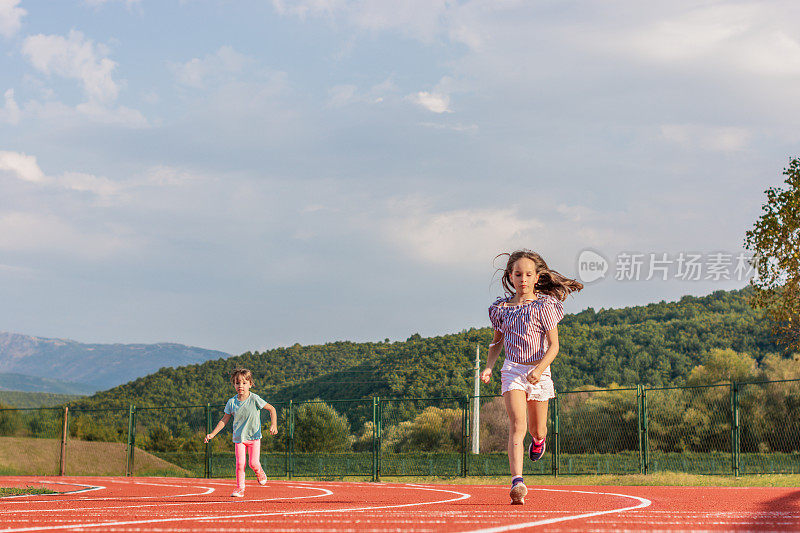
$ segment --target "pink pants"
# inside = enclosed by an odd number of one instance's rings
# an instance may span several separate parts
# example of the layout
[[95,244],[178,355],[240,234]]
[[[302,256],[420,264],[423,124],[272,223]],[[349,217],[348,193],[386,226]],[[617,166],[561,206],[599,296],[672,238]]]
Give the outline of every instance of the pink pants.
[[256,474],[264,472],[259,462],[260,449],[260,439],[246,441],[239,443],[234,443],[235,453],[236,482],[238,489],[245,489],[245,475],[246,461],[245,454],[249,454],[249,465]]

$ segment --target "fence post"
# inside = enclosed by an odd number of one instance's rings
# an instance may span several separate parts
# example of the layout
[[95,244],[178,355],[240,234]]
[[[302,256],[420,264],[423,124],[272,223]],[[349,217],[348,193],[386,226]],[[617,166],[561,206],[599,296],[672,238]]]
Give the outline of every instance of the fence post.
[[740,434],[738,397],[739,387],[739,383],[734,380],[731,384],[731,442],[732,464],[732,472],[734,476],[739,476],[739,440]]
[[462,411],[462,468],[461,476],[466,477],[468,472],[467,457],[468,457],[467,448],[469,440],[470,430],[469,424],[470,414],[470,396],[466,394],[463,400]]
[[64,406],[62,433],[61,444],[60,467],[60,476],[64,476],[66,469],[66,450],[68,434],[68,427],[69,417],[68,406]]
[[642,418],[643,414],[643,387],[641,384],[637,384],[637,428],[638,442],[639,464],[639,471],[641,475],[645,473],[644,461],[643,430],[643,422]]
[[129,410],[128,439],[128,448],[126,468],[126,476],[132,476],[134,468],[135,442],[135,405],[130,405]]
[[649,448],[648,425],[647,393],[647,389],[643,389],[643,392],[641,400],[641,419],[642,425],[641,429],[642,433],[642,444],[643,474],[649,474]]
[[294,413],[293,400],[289,399],[289,404],[288,445],[287,444],[288,456],[288,464],[287,473],[288,479],[292,480],[293,468],[294,467],[293,460],[294,434]]
[[[205,449],[205,478],[208,479],[212,477],[212,453],[213,455],[212,445],[211,441],[207,441]],[[206,434],[210,434],[212,430],[211,425],[211,415],[210,402],[205,406],[206,424]]]
[[377,438],[377,408],[378,397],[372,397],[372,420],[373,424],[372,447],[372,455],[371,482],[377,482],[377,453],[378,455]]
[[551,411],[553,432],[554,434],[553,442],[552,465],[552,469],[554,477],[558,477],[559,473],[559,449],[560,445],[559,432],[559,427],[560,423],[559,418],[559,393],[556,393],[553,410]]
[[383,409],[383,405],[384,401],[378,398],[378,408],[376,429],[377,433],[377,453],[376,476],[376,481],[380,482],[381,465],[382,443],[382,429]]

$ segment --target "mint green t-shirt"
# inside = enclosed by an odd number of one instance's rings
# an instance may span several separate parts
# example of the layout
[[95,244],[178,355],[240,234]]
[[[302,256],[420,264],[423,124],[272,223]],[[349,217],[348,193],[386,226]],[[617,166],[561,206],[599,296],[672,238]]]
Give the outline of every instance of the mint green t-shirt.
[[226,404],[224,412],[233,416],[233,443],[239,443],[262,438],[260,412],[267,402],[257,395],[251,392],[246,400],[241,401],[235,396],[229,400]]

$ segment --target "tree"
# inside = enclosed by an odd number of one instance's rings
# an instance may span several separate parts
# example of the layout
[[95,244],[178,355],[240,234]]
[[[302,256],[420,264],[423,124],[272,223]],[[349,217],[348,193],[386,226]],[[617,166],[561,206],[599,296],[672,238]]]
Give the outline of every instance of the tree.
[[800,349],[800,158],[793,158],[785,170],[787,189],[773,187],[766,190],[767,202],[762,208],[763,213],[752,229],[746,232],[745,247],[755,254],[752,262],[757,274],[750,282],[755,291],[750,303],[755,309],[763,308],[774,324],[774,332],[790,351]]
[[303,403],[296,411],[294,420],[295,436],[295,452],[347,452],[351,450],[350,425],[346,417],[340,414],[330,405],[319,400]]

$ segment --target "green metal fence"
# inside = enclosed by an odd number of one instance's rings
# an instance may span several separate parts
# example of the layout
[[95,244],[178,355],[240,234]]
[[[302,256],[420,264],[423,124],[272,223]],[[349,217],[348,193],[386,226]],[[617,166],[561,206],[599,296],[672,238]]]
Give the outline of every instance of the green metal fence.
[[737,387],[738,434],[735,441],[738,473],[744,474],[765,473],[800,473],[800,379],[768,382],[740,383]]
[[[34,475],[57,475],[61,473],[61,465],[64,452],[61,445],[64,421],[64,408],[58,408],[2,408],[0,412],[0,459],[0,474],[6,475],[20,473],[20,471]],[[35,447],[37,451],[35,458],[26,453],[31,447]]]
[[552,412],[558,423],[558,435],[553,452],[556,473],[565,475],[580,474],[625,474],[641,472],[640,439],[640,423],[639,389],[635,388],[614,389],[559,393],[552,408]]
[[327,402],[319,400],[294,403],[291,411],[290,456],[290,476],[332,477],[353,476],[372,476],[373,470],[372,428],[366,425],[368,420],[372,421],[372,399],[365,400],[338,400]]
[[[800,379],[681,387],[600,389],[560,392],[550,404],[548,426],[548,454],[538,462],[525,461],[525,475],[626,474],[666,471],[706,474],[800,473]],[[474,396],[449,398],[374,398],[330,401],[272,402],[278,414],[278,435],[269,436],[269,416],[265,412],[260,462],[270,478],[357,476],[374,480],[395,476],[492,476],[508,474],[507,443],[508,422],[502,396],[478,396],[480,424],[472,427]],[[63,475],[167,475],[205,477],[231,477],[234,471],[234,456],[229,424],[211,443],[202,442],[222,416],[224,405],[198,406],[131,406],[117,409],[45,408],[0,408],[0,474]],[[37,450],[23,462],[17,459],[33,445]],[[473,454],[473,437],[479,437],[480,448]]]
[[378,403],[378,430],[376,446],[377,458],[375,477],[404,475],[419,476],[465,476],[467,471],[467,438],[469,407],[469,396],[458,398],[380,399]]

